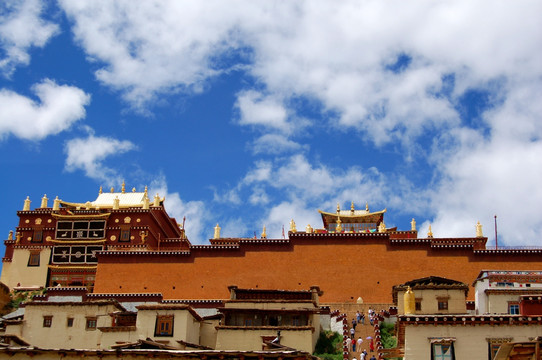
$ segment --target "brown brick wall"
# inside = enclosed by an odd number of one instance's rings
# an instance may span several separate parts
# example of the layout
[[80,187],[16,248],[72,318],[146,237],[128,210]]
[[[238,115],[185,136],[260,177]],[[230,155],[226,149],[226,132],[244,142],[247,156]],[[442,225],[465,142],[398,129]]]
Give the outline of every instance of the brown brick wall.
[[[474,254],[472,248],[431,248],[429,243],[391,244],[387,237],[350,237],[338,238],[330,237],[292,238],[288,244],[241,244],[238,250],[218,250],[204,249],[195,251],[190,255],[147,256],[143,255],[100,255],[94,292],[99,293],[127,292],[132,293],[161,292],[165,299],[223,299],[229,296],[227,286],[236,285],[242,288],[305,290],[313,285],[318,285],[324,292],[320,303],[355,302],[360,295],[366,303],[392,303],[391,287],[413,279],[434,275],[461,281],[471,285],[481,270],[542,270],[542,257],[539,253],[523,254],[496,254],[484,255]],[[472,286],[467,298],[474,299]]]

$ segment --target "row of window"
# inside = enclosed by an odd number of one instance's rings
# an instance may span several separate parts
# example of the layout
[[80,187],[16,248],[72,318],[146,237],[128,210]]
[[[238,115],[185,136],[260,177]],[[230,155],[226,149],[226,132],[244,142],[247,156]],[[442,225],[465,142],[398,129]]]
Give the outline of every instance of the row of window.
[[237,313],[233,314],[226,314],[225,319],[225,325],[228,326],[308,326],[309,320],[307,314],[291,315],[272,315],[264,314],[242,313]]
[[[88,330],[95,330],[97,326],[97,317],[86,317],[86,324],[85,329]],[[53,316],[47,315],[49,316],[43,316],[43,327],[48,328],[52,327]],[[68,317],[67,319],[66,326],[69,327],[73,327],[74,322],[74,318],[72,317]]]

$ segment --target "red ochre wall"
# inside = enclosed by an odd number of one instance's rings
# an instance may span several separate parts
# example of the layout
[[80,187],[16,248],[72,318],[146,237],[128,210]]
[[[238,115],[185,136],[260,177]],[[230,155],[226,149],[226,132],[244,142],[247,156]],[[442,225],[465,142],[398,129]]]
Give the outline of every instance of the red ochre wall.
[[[306,290],[316,284],[324,293],[320,299],[320,303],[355,302],[360,295],[365,303],[392,303],[392,286],[414,279],[430,276],[439,276],[472,284],[481,270],[542,270],[542,252],[494,254],[474,254],[472,248],[431,248],[429,243],[390,244],[388,238],[383,236],[363,237],[292,237],[287,244],[241,244],[239,249],[193,249],[189,255],[99,255],[94,293],[162,293],[165,299],[224,299],[229,297],[228,285],[236,285],[241,288],[279,289],[288,290]],[[469,300],[475,299],[472,285],[468,295]]]

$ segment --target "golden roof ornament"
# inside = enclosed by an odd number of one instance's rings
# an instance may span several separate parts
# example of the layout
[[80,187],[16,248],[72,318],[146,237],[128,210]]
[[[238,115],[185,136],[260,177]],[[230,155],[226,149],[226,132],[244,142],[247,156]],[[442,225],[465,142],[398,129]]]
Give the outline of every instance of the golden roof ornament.
[[125,192],[125,182],[123,181],[121,185],[121,193],[124,194]]
[[378,228],[378,232],[382,233],[386,232],[386,226],[383,220],[379,225]]
[[218,223],[217,223],[215,227],[214,228],[214,239],[218,239],[220,238],[220,234],[221,228]]
[[366,204],[366,212],[369,213],[369,206],[367,201]]
[[103,190],[102,186],[100,186],[99,190],[99,194],[100,196],[103,192]]
[[411,231],[416,231],[416,222],[414,218],[412,218],[411,225]]
[[15,237],[16,235],[16,244],[19,244],[22,237],[22,234],[20,232],[16,232]]
[[339,213],[340,213],[340,203],[337,203],[337,207],[336,212]]
[[47,208],[48,206],[48,199],[46,195],[45,193],[41,200],[41,206],[39,207],[43,208]]
[[153,205],[155,207],[161,206],[160,205],[160,198],[158,193],[157,193],[154,198]]
[[29,196],[27,196],[27,197],[24,201],[23,211],[28,211],[30,210],[30,206],[31,200],[30,201]]
[[143,209],[149,209],[149,205],[150,201],[147,195],[147,192],[144,193],[143,204]]
[[296,227],[295,221],[292,219],[290,222],[290,230],[288,231],[295,233],[297,232]]
[[11,230],[9,231],[8,240],[13,240],[13,230]]
[[136,192],[136,188],[134,186],[132,189],[132,193],[135,193]]
[[56,198],[54,200],[53,207],[53,211],[58,211],[60,207],[60,200],[57,195]]
[[266,239],[267,237],[266,231],[266,227],[264,224],[262,234],[261,233],[261,238]]
[[110,192],[113,193],[114,193],[114,187],[111,187]]
[[148,192],[148,188],[149,187],[145,186],[144,191],[145,196],[147,196]]
[[484,237],[482,230],[482,226],[479,221],[478,221],[476,225],[476,237]]
[[406,291],[403,296],[404,304],[404,314],[406,315],[411,314],[415,314],[415,295],[410,286],[408,286]]
[[114,200],[113,198],[113,208],[114,210],[118,210],[120,207],[120,201],[117,195]]
[[338,217],[337,222],[336,228],[335,231],[338,232],[342,232],[342,228],[341,223],[342,223],[340,219],[340,217]]
[[306,227],[306,233],[313,233],[313,229],[309,223]]
[[432,230],[431,228],[431,224],[429,224],[427,236],[428,238],[432,238],[433,236]]
[[354,203],[352,200],[351,205],[351,214],[353,215],[355,211]]

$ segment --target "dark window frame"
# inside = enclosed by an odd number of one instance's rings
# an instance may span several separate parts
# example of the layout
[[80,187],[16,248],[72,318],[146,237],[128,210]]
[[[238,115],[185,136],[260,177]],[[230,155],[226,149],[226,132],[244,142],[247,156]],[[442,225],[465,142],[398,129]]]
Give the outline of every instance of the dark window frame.
[[88,330],[96,330],[97,328],[97,317],[87,317],[86,320],[86,324],[85,329]]
[[155,330],[155,336],[166,337],[173,337],[174,329],[174,315],[157,315],[156,319]]
[[43,327],[50,328],[52,327],[52,320],[53,316],[49,315],[44,315],[43,318]]
[[29,267],[39,267],[40,265],[40,252],[38,251],[30,251],[29,257],[27,265]]

